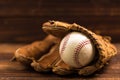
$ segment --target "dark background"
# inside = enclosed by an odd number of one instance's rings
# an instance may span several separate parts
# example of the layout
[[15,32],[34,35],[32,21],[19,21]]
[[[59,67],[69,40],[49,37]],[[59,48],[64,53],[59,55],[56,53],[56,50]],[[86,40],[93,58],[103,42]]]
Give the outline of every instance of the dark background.
[[29,43],[34,41],[43,39],[46,35],[42,30],[41,27],[42,23],[43,23],[49,20],[58,20],[67,22],[72,23],[76,23],[86,27],[91,30],[101,34],[102,35],[112,36],[112,42],[114,42],[116,43],[120,41],[120,0],[0,0],[0,43],[6,42],[7,43]]

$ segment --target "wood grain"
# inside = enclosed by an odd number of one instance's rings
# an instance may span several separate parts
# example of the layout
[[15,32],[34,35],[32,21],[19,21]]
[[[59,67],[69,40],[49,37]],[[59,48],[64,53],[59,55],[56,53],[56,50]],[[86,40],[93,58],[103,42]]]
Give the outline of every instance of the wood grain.
[[116,48],[117,46],[118,54],[109,61],[109,64],[108,64],[101,70],[95,74],[88,77],[84,77],[76,75],[63,76],[59,76],[53,73],[39,73],[30,68],[29,69],[21,64],[17,62],[10,62],[10,60],[12,57],[15,50],[20,47],[26,45],[24,44],[9,44],[5,43],[7,44],[0,44],[0,80],[39,80],[37,79],[42,80],[62,80],[60,79],[65,80],[84,80],[82,79],[89,80],[119,80],[120,78],[120,51],[120,44],[115,44]]
[[41,40],[46,34],[42,31],[41,26],[43,23],[44,22],[50,20],[58,20],[67,22],[72,23],[77,23],[90,29],[103,35],[107,35],[112,37],[113,38],[113,42],[119,42],[120,38],[118,37],[120,34],[120,8],[120,1],[118,0],[65,0],[67,1],[61,0],[16,0],[0,0],[0,42],[19,43],[27,43],[32,42],[36,40]]

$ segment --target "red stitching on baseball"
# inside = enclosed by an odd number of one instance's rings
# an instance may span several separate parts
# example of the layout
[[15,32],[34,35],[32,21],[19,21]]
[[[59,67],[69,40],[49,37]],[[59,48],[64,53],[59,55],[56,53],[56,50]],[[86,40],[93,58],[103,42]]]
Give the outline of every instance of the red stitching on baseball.
[[70,37],[70,34],[68,34],[64,39],[64,40],[61,51],[60,52],[61,56],[62,55],[66,47],[68,41]]
[[78,59],[79,55],[78,57],[79,53],[80,49],[81,50],[84,45],[85,47],[85,45],[90,43],[90,40],[88,38],[87,40],[80,42],[79,43],[76,47],[74,53],[73,59],[75,63],[79,66],[82,66],[80,62],[79,61],[79,57]]

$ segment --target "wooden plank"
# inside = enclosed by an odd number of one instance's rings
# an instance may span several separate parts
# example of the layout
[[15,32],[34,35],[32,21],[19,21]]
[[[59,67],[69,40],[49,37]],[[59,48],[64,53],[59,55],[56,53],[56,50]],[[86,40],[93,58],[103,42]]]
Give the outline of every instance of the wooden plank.
[[[98,1],[92,0],[68,0],[66,1],[62,0],[58,1],[54,0],[51,1],[47,0],[17,0],[19,1],[13,0],[0,0],[0,42],[31,42],[35,40],[42,39],[45,35],[41,28],[39,27],[41,26],[43,22],[50,20],[58,20],[67,22],[71,23],[75,22],[90,29],[94,31],[96,31],[104,35],[110,35],[113,39],[113,40],[118,42],[120,39],[118,37],[120,33],[120,27],[119,29],[120,23],[119,24],[120,18],[120,4],[119,6],[120,1],[118,0],[96,0]],[[106,30],[109,29],[108,31]]]
[[[111,15],[109,16],[119,15],[120,17],[120,11],[119,6],[120,8],[119,3],[120,3],[118,0],[112,1],[114,0],[110,0],[108,1],[109,0],[102,1],[100,0],[96,1],[92,0],[80,1],[71,0],[67,1],[62,1],[64,0],[60,1],[52,0],[53,1],[46,0],[42,1],[44,0],[39,0],[33,1],[35,0],[29,0],[31,1],[26,0],[22,1],[24,0],[15,1],[15,0],[10,1],[4,0],[6,1],[2,0],[0,2],[0,7],[1,5],[0,10],[1,10],[0,12],[0,16],[35,16],[33,15],[41,16],[45,16],[50,15],[48,16],[59,15],[72,15],[70,16],[74,15],[78,16],[83,15]],[[56,9],[54,8],[55,6],[56,8]]]
[[[49,80],[47,79],[54,80],[62,80],[60,79],[65,80],[81,80],[85,79],[90,80],[88,79],[97,80],[95,79],[99,80],[103,79],[104,80],[119,80],[120,78],[120,61],[119,63],[120,57],[119,59],[120,55],[120,44],[115,44],[118,50],[118,54],[110,60],[109,64],[105,66],[102,70],[95,75],[90,76],[88,77],[84,77],[76,75],[63,76],[59,76],[55,74],[51,73],[39,73],[35,71],[34,70],[29,68],[29,69],[26,67],[17,62],[11,62],[9,61],[13,55],[14,51],[18,48],[25,45],[26,44],[9,44],[5,43],[7,44],[0,44],[0,55],[3,55],[1,56],[0,57],[0,79],[3,80],[14,80],[12,79],[17,80],[39,80],[37,79],[42,80]],[[7,49],[2,49],[5,48]],[[2,58],[3,57],[5,58]]]
[[[88,8],[90,7],[84,8],[79,9],[81,8],[73,8],[75,7],[68,9],[69,8],[64,8],[64,6],[62,10],[61,7],[57,7],[56,11],[53,6],[52,8],[38,8],[33,9],[29,8],[31,9],[25,8],[19,8],[13,9],[15,8],[4,9],[6,8],[1,9],[0,15],[1,17],[5,16],[3,17],[10,16],[54,16],[52,15],[57,16],[61,16],[59,15],[63,16],[62,15],[68,16],[67,15],[71,16],[75,15],[75,16],[90,15],[95,15],[99,16],[102,15],[105,16],[103,15],[117,16],[115,15],[120,16],[120,9],[118,8],[109,8],[111,9],[107,8],[102,7],[104,8]],[[50,11],[48,10],[50,9]],[[12,13],[9,13],[10,12]]]

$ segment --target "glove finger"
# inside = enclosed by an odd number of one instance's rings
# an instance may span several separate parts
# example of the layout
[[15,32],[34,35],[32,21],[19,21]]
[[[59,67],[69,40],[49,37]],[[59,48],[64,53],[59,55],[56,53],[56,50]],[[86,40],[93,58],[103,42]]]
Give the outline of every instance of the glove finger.
[[15,55],[14,55],[16,60],[26,65],[30,65],[30,64],[32,61],[32,59],[36,59],[34,60],[38,59],[43,55],[49,51],[51,47],[55,44],[54,41],[55,39],[56,41],[56,38],[50,35],[48,36],[42,41],[38,41],[31,43],[33,44],[26,45],[16,50]]
[[57,74],[62,75],[67,75],[72,74],[76,72],[75,69],[71,68],[71,67],[63,62],[64,61],[60,59],[53,68],[52,71]]
[[59,52],[58,47],[60,46],[56,44],[56,45],[51,48],[50,52],[44,55],[37,61],[33,61],[31,64],[31,65],[36,71],[41,72],[46,72],[51,71],[52,67],[54,66],[56,62],[60,60]]
[[78,74],[83,76],[87,76],[92,74],[97,71],[97,68],[93,65],[91,66],[83,67],[82,69],[78,69]]

